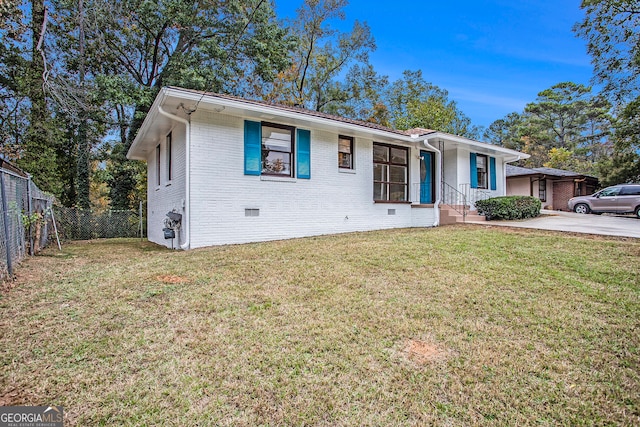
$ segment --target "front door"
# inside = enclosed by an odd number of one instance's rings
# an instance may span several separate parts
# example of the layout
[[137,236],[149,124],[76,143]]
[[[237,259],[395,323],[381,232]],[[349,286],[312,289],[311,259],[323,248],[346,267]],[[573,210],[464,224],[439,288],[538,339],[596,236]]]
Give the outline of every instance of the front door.
[[435,184],[434,175],[434,157],[432,152],[426,151],[420,151],[420,204],[429,204],[434,203]]

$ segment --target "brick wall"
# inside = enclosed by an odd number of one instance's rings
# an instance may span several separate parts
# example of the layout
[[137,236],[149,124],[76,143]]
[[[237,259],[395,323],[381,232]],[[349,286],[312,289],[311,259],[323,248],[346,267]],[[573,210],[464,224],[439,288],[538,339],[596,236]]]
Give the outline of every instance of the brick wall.
[[556,210],[568,211],[567,204],[568,200],[574,196],[574,181],[557,181],[553,183],[553,208]]
[[[338,133],[323,129],[312,128],[290,120],[270,120],[274,122],[311,130],[311,179],[284,178],[244,175],[243,117],[199,111],[192,115],[191,152],[191,248],[222,244],[251,242],[336,233],[390,228],[433,225],[435,216],[434,209],[422,209],[418,213],[408,204],[373,203],[373,190],[372,139],[355,137],[354,170],[345,171],[338,169]],[[419,182],[419,150],[413,146],[409,151],[410,165],[409,183]],[[246,215],[249,209],[254,215]]]

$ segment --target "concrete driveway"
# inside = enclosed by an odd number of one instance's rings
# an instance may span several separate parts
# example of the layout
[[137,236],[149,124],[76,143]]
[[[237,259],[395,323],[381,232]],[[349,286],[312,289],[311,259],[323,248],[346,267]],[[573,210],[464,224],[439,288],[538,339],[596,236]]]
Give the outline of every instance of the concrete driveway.
[[480,224],[539,229],[582,233],[602,235],[618,236],[640,238],[640,219],[633,217],[629,217],[610,215],[577,214],[572,212],[567,212],[542,210],[540,217],[525,220],[505,221],[498,221],[476,222]]

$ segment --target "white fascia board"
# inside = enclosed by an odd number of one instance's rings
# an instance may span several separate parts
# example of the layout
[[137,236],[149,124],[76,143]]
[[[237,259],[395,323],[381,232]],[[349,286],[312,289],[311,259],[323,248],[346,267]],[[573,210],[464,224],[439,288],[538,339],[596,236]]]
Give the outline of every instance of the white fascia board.
[[[441,132],[433,132],[421,137],[430,141],[434,139],[440,139],[447,140],[473,147],[489,151],[494,151],[500,153],[505,157],[505,161],[515,161],[521,159],[526,159],[530,157],[530,155],[499,146],[482,142],[459,136]],[[513,160],[507,160],[507,158],[513,158]]]
[[146,160],[146,157],[141,154],[136,153],[138,147],[142,142],[146,136],[158,113],[158,107],[160,107],[166,98],[167,88],[162,88],[156,97],[145,118],[134,139],[130,148],[127,153],[126,157],[131,160]]
[[131,159],[146,160],[141,154],[136,153],[137,148],[141,144],[156,118],[160,106],[169,98],[179,99],[185,103],[194,103],[187,108],[194,108],[198,105],[212,105],[217,108],[221,107],[251,112],[258,115],[264,115],[304,121],[326,127],[394,140],[412,145],[421,140],[431,140],[439,138],[468,146],[499,153],[504,157],[506,162],[529,158],[529,155],[513,150],[442,132],[434,132],[424,135],[406,135],[337,120],[294,111],[290,111],[276,107],[220,97],[199,92],[172,87],[166,87],[161,89],[150,109],[148,114],[137,134],[127,155]]

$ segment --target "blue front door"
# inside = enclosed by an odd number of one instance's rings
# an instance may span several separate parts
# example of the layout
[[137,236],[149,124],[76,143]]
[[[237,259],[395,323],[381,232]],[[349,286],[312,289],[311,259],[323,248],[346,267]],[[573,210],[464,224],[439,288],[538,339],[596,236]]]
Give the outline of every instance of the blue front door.
[[432,152],[427,151],[420,151],[420,204],[427,204],[434,203],[434,166],[433,161],[434,157]]

